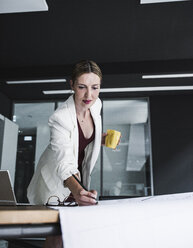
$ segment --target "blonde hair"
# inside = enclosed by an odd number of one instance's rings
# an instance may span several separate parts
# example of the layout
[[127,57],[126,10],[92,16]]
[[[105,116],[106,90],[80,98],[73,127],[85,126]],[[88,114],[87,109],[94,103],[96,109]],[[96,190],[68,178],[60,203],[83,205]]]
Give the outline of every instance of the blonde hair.
[[87,73],[92,73],[90,72],[94,73],[99,76],[100,80],[102,80],[102,73],[99,67],[94,61],[90,60],[83,60],[75,64],[74,69],[73,69],[71,77],[73,84],[76,82],[77,78],[81,76],[82,74]]

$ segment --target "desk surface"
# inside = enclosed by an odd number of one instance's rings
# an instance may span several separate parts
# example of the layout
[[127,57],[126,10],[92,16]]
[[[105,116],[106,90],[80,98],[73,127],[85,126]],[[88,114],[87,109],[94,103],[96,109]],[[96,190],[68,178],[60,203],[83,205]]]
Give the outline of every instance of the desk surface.
[[59,223],[59,213],[57,210],[51,209],[45,206],[0,206],[0,225],[5,224],[33,224],[52,223]]
[[59,211],[49,208],[45,206],[0,206],[0,239],[26,238],[33,237],[45,237],[51,235],[57,235],[61,234],[59,219]]

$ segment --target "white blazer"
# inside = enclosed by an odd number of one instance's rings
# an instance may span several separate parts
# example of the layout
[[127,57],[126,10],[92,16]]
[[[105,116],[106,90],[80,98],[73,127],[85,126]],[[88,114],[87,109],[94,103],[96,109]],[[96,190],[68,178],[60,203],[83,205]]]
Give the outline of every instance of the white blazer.
[[[50,143],[40,158],[37,168],[27,189],[27,196],[31,204],[45,204],[50,196],[56,195],[62,200],[70,194],[70,190],[62,183],[73,174],[79,173],[78,168],[78,151],[79,139],[77,119],[73,95],[66,100],[62,106],[57,109],[49,119],[48,125],[50,126],[50,131],[51,135],[50,139]],[[101,102],[99,97],[90,109],[90,110],[95,126],[95,139],[85,148],[85,156],[82,165],[82,169],[83,181],[86,187],[89,189],[90,183],[90,176],[99,154],[101,145],[101,118],[100,114],[101,108]]]

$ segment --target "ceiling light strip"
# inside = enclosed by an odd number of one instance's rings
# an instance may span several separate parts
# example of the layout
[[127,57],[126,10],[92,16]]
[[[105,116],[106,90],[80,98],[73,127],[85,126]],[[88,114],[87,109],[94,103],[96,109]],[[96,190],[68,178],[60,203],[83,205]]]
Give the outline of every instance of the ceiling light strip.
[[46,79],[42,80],[30,80],[14,81],[6,81],[7,84],[27,84],[42,83],[62,83],[66,82],[66,79]]
[[168,91],[175,90],[193,90],[193,85],[191,86],[163,86],[147,87],[135,87],[119,88],[111,88],[101,89],[100,92],[105,92],[103,93],[108,92],[135,92],[152,91],[166,91],[170,90]]
[[0,0],[0,14],[3,13],[16,13],[29,12],[44,11],[48,11],[48,6],[46,2],[46,0],[16,0],[18,1],[12,0]]
[[[135,87],[117,88],[103,88],[99,91],[102,93],[119,92],[136,92],[153,91],[165,91],[188,90],[193,90],[193,85],[189,85],[191,86],[165,86],[147,87]],[[47,95],[52,94],[70,94],[73,92],[70,90],[50,90],[46,91],[43,91],[43,94]]]
[[193,77],[193,73],[188,73],[184,74],[168,74],[152,75],[142,75],[142,79],[154,79],[169,78],[184,78]]
[[151,4],[160,3],[173,2],[177,2],[190,1],[188,0],[141,0],[140,3],[141,4]]
[[72,93],[72,90],[45,90],[47,91],[43,91],[42,90],[43,94],[47,95],[54,94],[68,94]]

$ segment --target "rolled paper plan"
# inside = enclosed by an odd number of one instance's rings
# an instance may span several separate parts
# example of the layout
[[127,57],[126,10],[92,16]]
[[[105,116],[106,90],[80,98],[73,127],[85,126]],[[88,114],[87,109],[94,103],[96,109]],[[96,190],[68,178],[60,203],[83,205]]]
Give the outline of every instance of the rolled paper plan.
[[115,149],[119,141],[121,134],[121,132],[114,130],[108,129],[107,132],[107,136],[105,138],[105,146],[110,148]]

